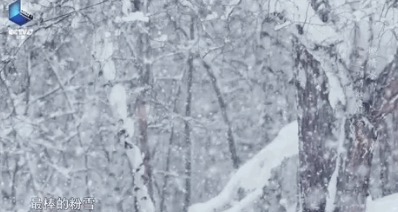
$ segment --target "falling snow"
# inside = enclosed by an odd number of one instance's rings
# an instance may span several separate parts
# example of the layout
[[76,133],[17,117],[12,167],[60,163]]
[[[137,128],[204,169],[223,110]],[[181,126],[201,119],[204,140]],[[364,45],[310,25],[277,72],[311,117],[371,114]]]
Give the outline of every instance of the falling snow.
[[22,9],[34,15],[32,22],[19,26],[8,20],[8,0],[0,5],[0,63],[0,211],[30,212],[34,198],[95,198],[94,211],[137,212],[331,212],[337,211],[398,212],[398,46],[395,23],[398,5],[395,1],[296,0],[292,1],[267,0],[231,1],[199,0],[163,1],[125,0],[117,1],[68,1],[23,0]]

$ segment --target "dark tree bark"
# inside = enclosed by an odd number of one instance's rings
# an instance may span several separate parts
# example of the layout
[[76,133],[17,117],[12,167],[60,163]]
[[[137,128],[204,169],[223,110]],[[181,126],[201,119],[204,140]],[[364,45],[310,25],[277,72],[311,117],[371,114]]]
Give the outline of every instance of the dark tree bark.
[[[191,153],[192,151],[191,130],[190,125],[188,121],[185,121],[185,129],[184,127],[185,135],[185,144],[186,142],[185,155],[185,194],[183,210],[185,212],[187,212],[190,204],[191,196],[191,186],[192,164],[192,157]],[[190,118],[191,114],[192,92],[192,79],[193,75],[192,58],[192,54],[189,59],[189,66],[188,77],[187,82],[188,80],[187,89],[187,96],[186,105],[185,116]]]
[[[172,126],[171,127],[170,137],[169,139],[166,162],[165,175],[163,179],[163,184],[161,192],[160,202],[159,206],[160,210],[160,212],[167,211],[165,207],[166,197],[168,192],[167,192],[169,180],[169,173],[171,165],[172,148],[176,136],[175,135],[175,127],[171,119],[170,121]],[[180,83],[177,90],[177,93],[173,101],[173,112],[177,114],[177,100],[179,99],[181,92],[181,88]]]
[[[398,126],[397,122],[398,100],[398,53],[397,53],[394,60],[385,68],[380,76],[377,80],[377,85],[375,90],[373,108],[371,112],[373,120],[377,124],[381,125],[378,140],[380,148],[381,171],[380,175],[382,190],[382,195],[385,196],[398,192],[398,176],[394,175],[393,167],[395,167],[398,163],[398,155],[397,151],[398,147],[397,142],[397,133]],[[386,118],[390,120],[388,123],[385,119]]]
[[232,130],[232,125],[227,112],[227,104],[226,104],[223,96],[219,87],[217,83],[217,79],[212,70],[211,69],[210,65],[206,63],[203,60],[203,64],[206,70],[206,72],[209,77],[216,95],[221,111],[223,120],[225,124],[226,124],[228,128],[227,133],[227,139],[231,156],[232,164],[235,169],[239,168],[241,162],[239,157],[237,153],[235,140],[234,137]]
[[[366,82],[363,89],[371,99],[366,103],[370,105],[364,110],[348,118],[345,127],[345,151],[343,157],[344,159],[340,165],[337,183],[336,207],[334,212],[361,212],[366,211],[366,198],[369,192],[369,182],[373,147],[376,140],[383,146],[387,142],[382,136],[377,139],[377,132],[374,126],[381,126],[385,116],[397,109],[398,95],[398,88],[397,67],[398,57],[396,55],[394,60],[386,66],[379,78],[373,82]],[[363,79],[366,79],[366,74]]]
[[336,204],[335,212],[361,212],[366,211],[366,198],[368,195],[370,172],[372,157],[372,148],[375,141],[375,134],[373,126],[365,116],[358,114],[348,119],[345,125],[345,142],[344,146],[347,151],[341,164],[340,165],[337,187]]
[[151,156],[150,154],[148,142],[148,132],[147,134],[148,126],[148,122],[147,117],[146,106],[145,102],[141,99],[139,99],[138,102],[138,106],[137,113],[138,117],[139,133],[140,148],[144,155],[143,160],[143,164],[145,168],[145,173],[144,177],[147,185],[148,187],[148,194],[149,192],[151,199],[153,196],[152,175],[152,168],[150,164]]
[[[142,65],[140,71],[140,77],[139,81],[141,86],[145,88],[140,94],[137,99],[137,116],[138,120],[139,136],[140,148],[143,154],[143,164],[145,168],[145,175],[143,176],[146,182],[148,188],[148,192],[152,200],[154,200],[153,195],[153,182],[151,160],[151,156],[149,148],[148,139],[148,118],[146,108],[147,103],[146,100],[150,94],[151,84],[151,64],[147,62],[150,55],[151,50],[149,36],[147,33],[139,33],[138,46],[139,55],[143,56],[139,59]],[[146,15],[148,8],[148,4],[146,4],[146,0],[134,0],[134,6],[136,11],[141,11]],[[149,28],[150,22],[145,23],[145,27]]]
[[[185,193],[183,209],[183,212],[187,212],[190,205],[191,197],[191,186],[192,178],[191,180],[192,170],[192,147],[191,132],[191,128],[188,120],[185,120],[185,129],[184,127],[185,135],[185,142],[186,146],[185,151]],[[187,62],[188,66],[187,83],[187,95],[185,113],[185,117],[188,118],[191,116],[192,93],[193,75],[194,68],[193,65],[193,54],[191,51]],[[194,17],[191,17],[190,35],[190,39],[193,40],[194,38]]]
[[327,22],[329,19],[329,15],[331,11],[331,7],[328,0],[311,0],[311,5],[314,10],[318,15],[323,22]]
[[300,44],[296,43],[296,64],[299,74],[305,75],[305,83],[301,82],[297,82],[298,98],[298,107],[299,115],[298,119],[299,125],[299,203],[302,212],[321,212],[325,211],[326,201],[327,186],[335,167],[336,150],[329,147],[328,142],[336,141],[332,132],[334,128],[333,123],[335,119],[333,115],[333,111],[328,100],[328,94],[327,79],[325,73],[321,70],[320,63]]
[[[392,144],[392,162],[391,167],[398,167],[398,110],[395,110],[392,116],[392,124],[393,122],[392,131],[392,136],[391,140]],[[396,172],[393,178],[392,176],[391,182],[392,180],[392,192],[394,193],[398,193],[398,175]]]
[[383,142],[378,143],[379,147],[380,171],[380,178],[381,184],[382,196],[386,196],[392,194],[392,192],[390,186],[390,163],[392,155],[391,140],[390,142],[391,137],[390,135],[391,133],[389,129],[388,125],[384,120],[379,128],[378,139]]
[[[152,168],[150,162],[151,158],[148,141],[148,121],[146,105],[147,105],[146,100],[149,95],[151,84],[151,73],[150,64],[144,63],[145,59],[141,62],[146,64],[144,66],[140,74],[140,85],[145,88],[142,93],[138,96],[137,101],[137,116],[138,120],[139,136],[140,148],[144,155],[143,161],[145,169],[145,178],[149,193],[151,198],[153,199],[152,173]],[[150,47],[148,35],[140,34],[140,49],[142,49],[144,57],[148,58],[149,52]]]

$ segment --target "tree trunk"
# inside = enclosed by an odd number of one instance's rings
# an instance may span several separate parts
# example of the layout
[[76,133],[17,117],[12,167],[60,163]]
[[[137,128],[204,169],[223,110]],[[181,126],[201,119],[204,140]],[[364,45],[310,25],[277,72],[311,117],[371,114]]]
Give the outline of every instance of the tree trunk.
[[[184,127],[185,135],[185,145],[186,143],[185,154],[185,194],[183,210],[185,212],[187,212],[190,204],[191,196],[191,185],[192,163],[192,151],[191,130],[190,125],[188,120],[186,120],[185,123],[185,129]],[[190,55],[190,57],[188,61],[189,66],[187,84],[187,94],[186,107],[185,114],[186,118],[190,117],[191,115],[192,90],[193,67],[192,60],[192,55]]]
[[149,194],[152,199],[153,197],[152,175],[152,171],[150,163],[150,154],[148,142],[148,133],[147,135],[148,124],[146,106],[144,100],[140,99],[138,101],[138,109],[137,113],[138,117],[139,133],[140,148],[144,155],[143,160],[143,164],[145,168],[145,173],[144,175],[145,181],[147,185]]
[[[191,129],[190,124],[188,120],[185,120],[185,125],[184,129],[185,133],[185,142],[186,146],[185,151],[185,193],[183,209],[183,212],[188,212],[188,208],[190,204],[191,198],[191,186],[192,164],[192,150]],[[192,90],[193,78],[193,69],[194,71],[193,62],[193,55],[190,51],[189,56],[187,63],[188,63],[187,86],[187,95],[185,113],[185,117],[186,119],[191,117]],[[194,19],[192,16],[191,18],[190,35],[190,39],[193,40],[194,38]]]
[[377,143],[379,144],[379,148],[380,170],[380,174],[381,188],[382,196],[386,196],[392,194],[390,186],[390,163],[392,155],[390,141],[391,137],[391,135],[390,137],[391,132],[388,127],[388,125],[384,120],[381,125],[378,138],[381,142]]
[[327,186],[335,167],[336,153],[336,149],[331,147],[330,142],[336,142],[337,139],[333,136],[333,123],[335,119],[333,115],[333,111],[328,100],[328,94],[327,79],[325,73],[321,70],[320,63],[300,44],[296,44],[296,67],[299,69],[297,75],[299,79],[297,83],[298,97],[298,107],[299,115],[298,119],[299,127],[299,185],[299,205],[302,212],[325,212],[326,200]]
[[227,133],[227,139],[229,148],[231,155],[232,164],[235,169],[238,169],[241,162],[239,157],[237,153],[235,140],[234,137],[232,130],[232,125],[228,116],[227,109],[227,104],[226,104],[218,84],[217,83],[217,79],[213,72],[212,72],[211,68],[207,63],[203,62],[206,69],[207,74],[209,77],[216,95],[221,111],[223,120],[225,124],[226,124],[228,128]]
[[[366,198],[369,193],[369,182],[373,148],[376,138],[376,130],[374,126],[380,126],[386,116],[397,109],[398,82],[396,74],[398,57],[395,54],[395,59],[389,64],[386,67],[375,82],[369,83],[365,80],[368,76],[364,74],[363,78],[358,79],[364,82],[363,86],[358,86],[357,90],[366,94],[371,98],[365,102],[362,98],[362,103],[366,106],[364,111],[360,111],[348,118],[345,127],[345,142],[344,146],[346,150],[343,155],[344,161],[340,164],[339,175],[337,181],[337,192],[335,206],[336,204],[335,212],[362,212],[366,210]],[[386,146],[387,140],[382,136],[378,138],[381,146]],[[388,174],[385,171],[383,175]],[[361,70],[354,70],[358,72]]]
[[345,126],[345,130],[346,138],[344,146],[346,150],[339,172],[337,183],[336,207],[334,212],[362,212],[366,211],[366,198],[368,195],[371,161],[373,156],[372,151],[375,140],[375,135],[373,127],[365,116],[361,115],[355,115],[348,119]]
[[[163,180],[163,184],[161,192],[160,203],[159,207],[161,212],[167,211],[165,207],[167,206],[165,205],[167,193],[169,178],[169,173],[171,166],[171,162],[172,150],[175,138],[175,127],[173,123],[173,120],[170,120],[171,126],[170,138],[169,139],[166,162],[165,175]],[[177,101],[180,96],[181,92],[181,87],[179,82],[178,84],[177,92],[173,101],[173,112],[177,114]]]
[[[138,96],[137,103],[137,116],[138,120],[140,148],[144,155],[143,159],[143,163],[145,168],[144,180],[147,185],[149,194],[151,199],[154,200],[153,198],[152,167],[150,163],[151,162],[151,158],[148,141],[148,123],[146,98],[148,98],[151,81],[151,65],[152,64],[148,63],[150,54],[150,44],[149,35],[146,33],[139,33],[139,43],[138,47],[139,51],[139,55],[142,55],[141,62],[143,65],[141,69],[140,78],[140,85],[145,88],[142,93]],[[134,5],[136,10],[142,10],[143,14],[147,14],[148,6],[146,0],[135,0]],[[145,23],[145,28],[149,28],[149,22]]]
[[[393,145],[392,146],[392,166],[394,167],[398,167],[398,110],[395,110],[393,114],[392,120],[393,126],[392,125],[393,132],[392,139],[391,141]],[[392,185],[393,183],[392,192],[394,193],[398,193],[398,173],[394,173],[394,175],[392,179]]]

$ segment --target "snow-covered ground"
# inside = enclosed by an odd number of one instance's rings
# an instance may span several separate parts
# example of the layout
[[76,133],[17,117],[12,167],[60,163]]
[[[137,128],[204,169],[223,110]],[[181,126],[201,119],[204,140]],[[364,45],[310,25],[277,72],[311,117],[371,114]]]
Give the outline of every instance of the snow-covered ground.
[[374,200],[368,200],[367,205],[367,212],[398,212],[398,194],[394,194],[392,195],[386,196],[386,197]]
[[[189,208],[189,212],[212,212],[216,211],[231,212],[237,212],[244,211],[259,199],[262,194],[262,188],[266,185],[271,176],[271,170],[281,164],[284,159],[298,154],[298,129],[297,122],[292,122],[281,129],[277,137],[268,145],[238,170],[231,178],[220,194],[206,202],[195,204]],[[368,200],[367,205],[367,212],[398,212],[398,194],[394,194],[386,197],[374,200]],[[237,202],[233,202],[238,193],[238,192],[243,190],[248,194],[241,200]],[[296,211],[294,205],[288,208],[288,211]]]
[[[228,209],[224,212],[238,212],[243,211],[257,200],[259,199],[262,194],[262,188],[266,185],[271,176],[271,171],[280,165],[284,159],[298,154],[298,123],[295,121],[282,128],[275,139],[255,156],[240,168],[231,178],[221,193],[212,199],[206,202],[196,204],[190,207],[189,212],[211,212],[223,210],[227,205],[233,205]],[[245,191],[247,194],[240,202],[233,203],[234,198],[242,191]]]

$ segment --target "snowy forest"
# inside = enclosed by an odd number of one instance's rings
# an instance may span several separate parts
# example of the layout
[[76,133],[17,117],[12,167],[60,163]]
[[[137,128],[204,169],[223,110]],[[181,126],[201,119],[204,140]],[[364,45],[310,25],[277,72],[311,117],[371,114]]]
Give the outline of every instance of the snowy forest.
[[[23,6],[35,18],[21,27],[8,20],[8,5],[15,0],[2,0],[0,8],[0,212],[68,211],[123,212],[398,212],[398,1],[394,0],[86,0],[23,0]],[[71,199],[93,197],[94,209],[86,210],[69,205],[56,209],[44,201],[41,208],[33,208],[33,201],[55,198]]]

